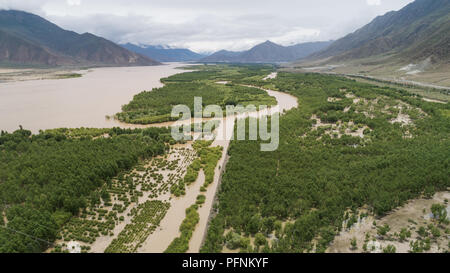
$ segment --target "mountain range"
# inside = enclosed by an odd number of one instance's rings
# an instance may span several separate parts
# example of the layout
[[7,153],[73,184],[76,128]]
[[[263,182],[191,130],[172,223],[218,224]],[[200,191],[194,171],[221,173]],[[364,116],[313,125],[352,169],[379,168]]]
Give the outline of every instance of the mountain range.
[[70,65],[96,65],[119,66],[133,66],[158,65],[158,62],[147,57],[130,51],[121,47],[113,42],[89,33],[79,34],[75,32],[65,30],[50,22],[36,15],[22,11],[12,10],[0,10],[0,63],[6,64],[45,65],[49,66]]
[[160,62],[182,61],[194,61],[206,63],[275,63],[294,62],[294,66],[305,63],[323,64],[352,63],[356,70],[356,64],[374,64],[378,65],[398,63],[404,66],[413,63],[419,63],[423,67],[438,63],[450,64],[450,0],[416,0],[398,11],[393,11],[377,17],[373,21],[354,32],[340,39],[334,41],[304,43],[291,46],[283,46],[269,41],[259,44],[248,50],[237,52],[222,50],[206,57],[186,49],[176,49],[159,46],[139,46],[131,44],[118,45],[105,39],[89,33],[80,34],[65,30],[50,22],[36,15],[21,11],[11,10],[0,10],[0,64],[67,65],[107,65],[111,66],[156,65]]
[[330,45],[333,41],[317,42],[303,43],[290,46],[285,46],[279,45],[270,41],[265,42],[257,45],[247,51],[237,52],[222,50],[215,53],[209,56],[199,60],[199,62],[210,63],[222,62],[237,63],[267,63],[290,62],[304,58],[313,53],[322,50]]
[[146,45],[139,46],[131,43],[123,44],[121,46],[131,51],[148,57],[160,62],[183,62],[196,61],[201,59],[207,55],[200,54],[192,51],[188,49],[180,48],[171,48],[162,46]]
[[450,0],[416,0],[398,11],[391,11],[382,16],[376,17],[373,21],[354,32],[334,42],[327,48],[312,55],[307,59],[328,59],[327,62],[334,62],[367,58],[376,56],[381,57],[386,61],[389,60],[413,61],[422,60],[429,58],[434,62],[449,62],[450,52]]

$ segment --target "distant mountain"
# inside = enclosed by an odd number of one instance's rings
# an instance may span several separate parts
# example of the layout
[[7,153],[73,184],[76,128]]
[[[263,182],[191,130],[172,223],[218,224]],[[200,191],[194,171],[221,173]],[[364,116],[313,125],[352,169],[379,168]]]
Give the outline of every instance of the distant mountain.
[[201,62],[234,62],[235,60],[242,52],[236,52],[224,50],[219,50],[221,51],[216,52],[211,55],[204,58],[199,61]]
[[327,42],[320,42],[304,43],[291,46],[285,46],[279,45],[270,41],[265,42],[257,45],[249,50],[241,52],[234,52],[222,50],[200,60],[200,62],[224,62],[247,63],[267,63],[288,62],[301,59],[315,52],[322,50],[331,44],[331,41]]
[[81,35],[74,32],[65,30],[50,22],[36,15],[25,12],[13,10],[0,10],[0,63],[27,64],[50,65],[89,65],[128,66],[155,65],[159,64],[158,62],[146,57],[127,50],[106,39],[87,33]]
[[372,22],[358,30],[336,41],[326,49],[320,52],[313,54],[312,59],[322,59],[331,57],[330,62],[357,59],[383,55],[391,58],[396,58],[404,60],[413,60],[430,58],[434,61],[440,62],[444,61],[448,63],[450,55],[450,0],[416,0],[398,11],[389,12],[382,16],[375,18]]
[[301,59],[313,53],[323,49],[330,45],[332,42],[320,42],[306,43],[289,46],[285,47],[274,43],[267,40],[266,42],[258,45],[249,50],[242,53],[239,57],[241,60],[241,62],[286,62]]
[[199,54],[192,51],[188,49],[166,48],[162,46],[153,46],[151,45],[139,46],[129,43],[121,45],[121,46],[131,51],[151,58],[160,62],[177,62],[196,61],[200,59],[205,57],[206,55]]

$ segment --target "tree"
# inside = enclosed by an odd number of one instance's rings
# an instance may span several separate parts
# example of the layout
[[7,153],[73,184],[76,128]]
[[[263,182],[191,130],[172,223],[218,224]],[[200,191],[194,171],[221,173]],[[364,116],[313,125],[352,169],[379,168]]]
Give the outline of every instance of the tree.
[[402,242],[407,238],[411,237],[411,232],[405,228],[402,228],[399,234],[400,243],[401,242]]
[[226,247],[232,250],[242,247],[241,244],[241,236],[237,233],[233,232],[229,232],[226,236]]
[[396,253],[396,247],[393,245],[390,244],[388,245],[384,248],[383,249],[383,253]]
[[250,218],[250,221],[249,221],[247,230],[252,234],[255,234],[259,232],[261,228],[262,223],[262,219],[260,214],[256,214]]
[[388,224],[385,224],[385,225],[378,227],[377,230],[378,235],[383,236],[385,236],[390,230],[390,228]]
[[435,220],[436,218],[440,224],[447,220],[447,213],[446,206],[441,204],[433,204],[431,207],[431,211]]
[[270,234],[274,229],[275,226],[274,226],[276,219],[276,217],[273,216],[269,217],[263,218],[262,224],[262,228],[263,230],[266,234]]
[[261,233],[257,233],[255,236],[255,244],[256,246],[260,246],[265,245],[266,241],[266,237]]
[[431,229],[431,234],[434,235],[432,236],[436,238],[441,236],[440,231],[437,227],[433,226]]
[[428,235],[426,230],[425,227],[421,226],[420,226],[417,232],[422,238],[426,237]]
[[351,250],[355,250],[358,249],[357,244],[357,239],[354,237],[353,237],[350,242],[351,244]]

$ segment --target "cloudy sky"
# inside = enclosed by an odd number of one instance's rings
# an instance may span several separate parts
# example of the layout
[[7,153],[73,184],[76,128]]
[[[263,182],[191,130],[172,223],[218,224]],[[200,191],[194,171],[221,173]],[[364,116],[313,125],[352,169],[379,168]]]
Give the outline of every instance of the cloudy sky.
[[398,10],[414,0],[274,0],[270,1],[262,0],[0,0],[0,9],[18,9],[36,13],[66,29],[73,30],[80,33],[89,32],[109,39],[118,43],[130,42],[140,44],[164,45],[188,48],[198,52],[213,52],[221,49],[236,50],[243,50],[267,40],[286,45],[312,41],[337,39],[359,28],[377,16],[392,10]]

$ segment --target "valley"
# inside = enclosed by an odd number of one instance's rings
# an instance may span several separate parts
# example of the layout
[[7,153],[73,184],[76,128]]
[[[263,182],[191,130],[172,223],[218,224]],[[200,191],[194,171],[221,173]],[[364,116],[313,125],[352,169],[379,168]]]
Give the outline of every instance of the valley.
[[[219,135],[229,135],[228,130],[233,130],[235,117],[230,116],[219,120],[215,133],[218,138],[212,142],[207,142],[205,148],[197,148],[199,141],[183,143],[177,143],[170,141],[170,145],[166,144],[166,149],[170,149],[165,156],[142,160],[130,171],[124,171],[100,189],[91,193],[89,204],[80,214],[66,222],[56,236],[57,243],[46,251],[53,252],[162,252],[169,246],[170,241],[176,238],[183,217],[181,213],[193,204],[199,207],[199,224],[193,226],[192,237],[183,248],[182,252],[198,252],[207,230],[208,220],[221,175],[221,171],[225,166],[227,150],[230,140]],[[69,139],[89,138],[94,142],[115,138],[116,133],[135,135],[150,133],[154,137],[159,137],[150,130],[165,130],[157,128],[165,124],[143,125],[149,129],[121,129],[116,128],[108,129],[51,129],[41,133],[49,136]],[[200,149],[215,149],[206,147],[210,145],[221,149],[214,165],[205,165],[210,169],[201,169],[190,181],[186,189],[180,189],[183,194],[179,195],[177,188],[188,181],[185,173],[196,158],[196,154],[201,154]],[[267,93],[270,99],[278,102],[277,109],[284,111],[296,106],[295,98],[291,98],[286,94],[276,91],[260,90]],[[229,85],[233,88],[249,90],[250,94],[255,92],[252,88],[260,91],[259,87]],[[242,118],[246,116],[260,116],[263,112],[242,114]],[[231,67],[227,70],[221,67],[221,71],[228,75],[236,67]],[[263,77],[266,70],[255,70]],[[179,247],[173,248],[169,252],[180,251]],[[204,200],[199,203],[200,195]],[[157,208],[163,208],[160,212]]]
[[[343,1],[258,3],[250,1],[240,3],[195,1],[187,3],[155,0],[151,5],[142,1],[110,1],[105,5],[99,1],[38,1],[32,4],[17,0],[0,3],[0,253],[65,253],[164,253],[161,259],[148,259],[156,255],[142,255],[149,270],[158,265],[173,271],[211,269],[280,271],[280,261],[272,253],[294,253],[283,264],[296,268],[306,254],[345,253],[450,253],[450,247],[450,68],[449,64],[450,0]],[[264,260],[262,267],[254,266],[253,260]],[[257,258],[240,258],[249,254]]]
[[[61,228],[53,235],[56,241],[47,252],[190,252],[243,251],[247,252],[326,251],[344,252],[349,240],[345,230],[339,235],[339,228],[346,219],[342,215],[363,209],[363,217],[380,217],[410,199],[446,189],[449,181],[439,160],[448,156],[444,136],[448,133],[444,127],[448,105],[427,102],[407,92],[389,87],[379,87],[330,75],[288,73],[284,72],[273,73],[268,66],[247,66],[220,65],[189,67],[195,71],[171,76],[162,81],[175,87],[176,82],[202,80],[219,86],[224,85],[254,94],[254,89],[263,91],[277,101],[276,109],[282,113],[280,128],[280,148],[267,156],[257,148],[260,141],[238,141],[222,137],[233,131],[235,120],[233,116],[209,120],[216,122],[213,141],[198,140],[175,143],[163,126],[174,126],[173,122],[125,126],[121,129],[53,129],[44,131],[33,137],[66,142],[107,143],[111,141],[142,136],[165,142],[162,154],[139,159],[136,163],[121,167],[117,174],[105,180],[98,189],[93,189],[80,196],[81,211],[70,217],[66,209],[58,210],[51,216]],[[409,160],[407,144],[424,146],[418,159],[427,159],[427,164]],[[415,174],[410,187],[402,183],[403,175],[393,169],[414,169],[423,175]],[[430,166],[434,169],[434,185],[420,186]],[[392,155],[385,159],[382,150],[384,139],[390,139]],[[5,145],[13,135],[3,134],[1,143],[13,151],[18,147]],[[442,131],[431,136],[427,125],[431,122]],[[383,167],[390,178],[377,178],[378,165]],[[310,186],[319,183],[326,193],[332,189],[333,195],[322,196],[322,189]],[[323,213],[330,220],[317,222],[317,213]],[[241,114],[240,118],[259,117],[262,113]],[[258,194],[263,194],[269,202],[260,204]],[[292,240],[302,242],[295,248],[287,243]],[[315,227],[296,234],[295,229],[305,229],[305,225]],[[7,216],[8,225],[15,223],[14,216]],[[235,205],[246,208],[246,212],[233,210]],[[260,183],[273,183],[277,181],[278,187],[271,187]],[[382,181],[400,181],[389,186]],[[445,250],[445,240],[440,243],[440,251]],[[316,177],[314,173],[325,175],[326,180]],[[340,198],[343,194],[353,196],[347,200]],[[191,127],[193,137],[201,136]],[[378,184],[376,188],[368,185],[366,181]],[[398,244],[398,251],[409,251]],[[241,199],[232,196],[242,191]],[[155,104],[155,109],[164,109],[162,105]],[[392,196],[403,196],[401,200],[392,199]],[[293,202],[280,206],[276,204],[280,202]],[[26,131],[15,131],[16,137]],[[288,185],[289,191],[284,191],[284,183]],[[262,175],[272,179],[258,179]],[[53,80],[60,83],[68,80]],[[319,154],[328,154],[322,159]],[[230,197],[234,204],[227,203]],[[169,91],[162,95],[171,96]]]

